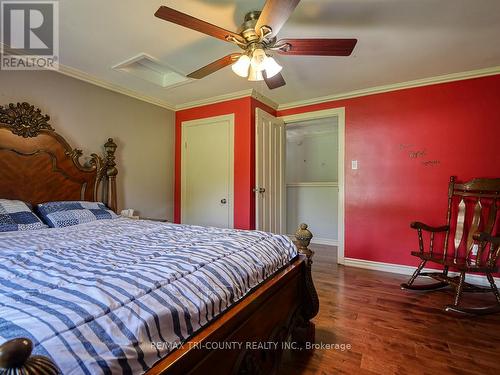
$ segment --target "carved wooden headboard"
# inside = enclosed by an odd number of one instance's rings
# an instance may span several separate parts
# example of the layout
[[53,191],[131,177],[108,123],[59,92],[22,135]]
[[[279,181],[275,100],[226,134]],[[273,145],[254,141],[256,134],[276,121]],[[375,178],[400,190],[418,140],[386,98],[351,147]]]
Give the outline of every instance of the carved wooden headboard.
[[104,144],[105,155],[102,157],[96,154],[92,154],[89,161],[84,165],[80,164],[81,150],[71,148],[64,138],[56,132],[49,123],[49,116],[42,114],[40,110],[27,103],[11,104],[5,107],[0,105],[0,198],[21,200],[35,204],[49,201],[72,200],[101,201],[105,203],[113,210],[117,210],[116,181],[117,172],[114,153],[117,147],[111,138]]

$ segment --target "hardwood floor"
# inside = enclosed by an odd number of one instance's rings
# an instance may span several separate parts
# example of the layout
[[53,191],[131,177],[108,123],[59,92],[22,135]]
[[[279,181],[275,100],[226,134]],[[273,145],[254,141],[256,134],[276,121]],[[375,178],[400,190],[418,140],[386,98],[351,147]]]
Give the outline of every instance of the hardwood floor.
[[[350,350],[318,349],[311,353],[295,351],[287,351],[279,374],[478,374],[500,374],[500,314],[473,318],[452,316],[442,310],[445,304],[451,303],[453,296],[451,289],[432,292],[414,292],[400,290],[399,283],[408,280],[406,276],[336,265],[336,247],[314,245],[313,275],[320,298],[320,312],[314,320],[316,327],[316,342],[327,344],[351,344]],[[471,296],[466,294],[464,300]]]

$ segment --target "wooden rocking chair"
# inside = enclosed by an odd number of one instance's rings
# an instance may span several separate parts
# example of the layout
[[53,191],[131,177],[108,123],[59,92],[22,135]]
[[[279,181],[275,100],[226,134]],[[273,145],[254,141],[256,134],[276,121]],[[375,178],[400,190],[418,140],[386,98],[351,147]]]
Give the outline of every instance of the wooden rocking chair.
[[[420,258],[421,262],[407,283],[401,284],[402,289],[425,291],[441,289],[450,285],[456,288],[454,304],[445,306],[445,310],[467,314],[487,314],[500,312],[500,295],[492,275],[498,272],[498,262],[500,254],[500,237],[492,237],[491,233],[499,233],[498,206],[500,199],[500,178],[494,179],[475,179],[465,183],[455,183],[455,177],[451,177],[448,192],[448,205],[446,225],[438,227],[434,227],[418,222],[411,223],[411,228],[416,229],[418,234],[419,250],[410,253],[415,256]],[[497,303],[491,306],[475,307],[460,307],[462,292],[494,293]],[[490,285],[486,287],[477,286],[465,282],[465,275],[471,273],[485,274]],[[428,261],[444,266],[442,272],[421,272]],[[428,276],[438,281],[434,283],[421,285],[413,285],[418,276]],[[436,251],[435,233],[444,235],[444,245]],[[424,243],[423,232],[427,232],[429,236],[429,245],[428,250],[424,250]],[[458,272],[458,276],[453,277],[448,275],[449,268]],[[450,237],[453,237],[453,245],[449,247]],[[449,235],[454,232],[453,236]]]

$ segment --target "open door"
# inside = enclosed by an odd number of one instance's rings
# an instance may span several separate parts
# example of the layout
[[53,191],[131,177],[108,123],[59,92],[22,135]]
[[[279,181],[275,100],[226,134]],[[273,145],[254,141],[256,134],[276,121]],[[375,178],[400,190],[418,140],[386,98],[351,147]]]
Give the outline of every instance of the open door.
[[256,229],[279,234],[285,234],[286,223],[285,212],[286,199],[285,194],[285,148],[286,144],[285,133],[285,126],[283,121],[258,108],[256,110],[256,185],[254,189],[256,197]]

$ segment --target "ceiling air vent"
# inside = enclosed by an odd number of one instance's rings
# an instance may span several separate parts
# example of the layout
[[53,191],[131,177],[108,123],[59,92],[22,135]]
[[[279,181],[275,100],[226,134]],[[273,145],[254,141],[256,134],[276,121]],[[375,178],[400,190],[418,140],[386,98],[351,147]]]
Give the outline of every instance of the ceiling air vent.
[[186,77],[165,64],[146,54],[141,54],[132,58],[113,66],[113,69],[119,71],[128,73],[165,88],[168,87],[172,87],[187,83],[193,80]]

